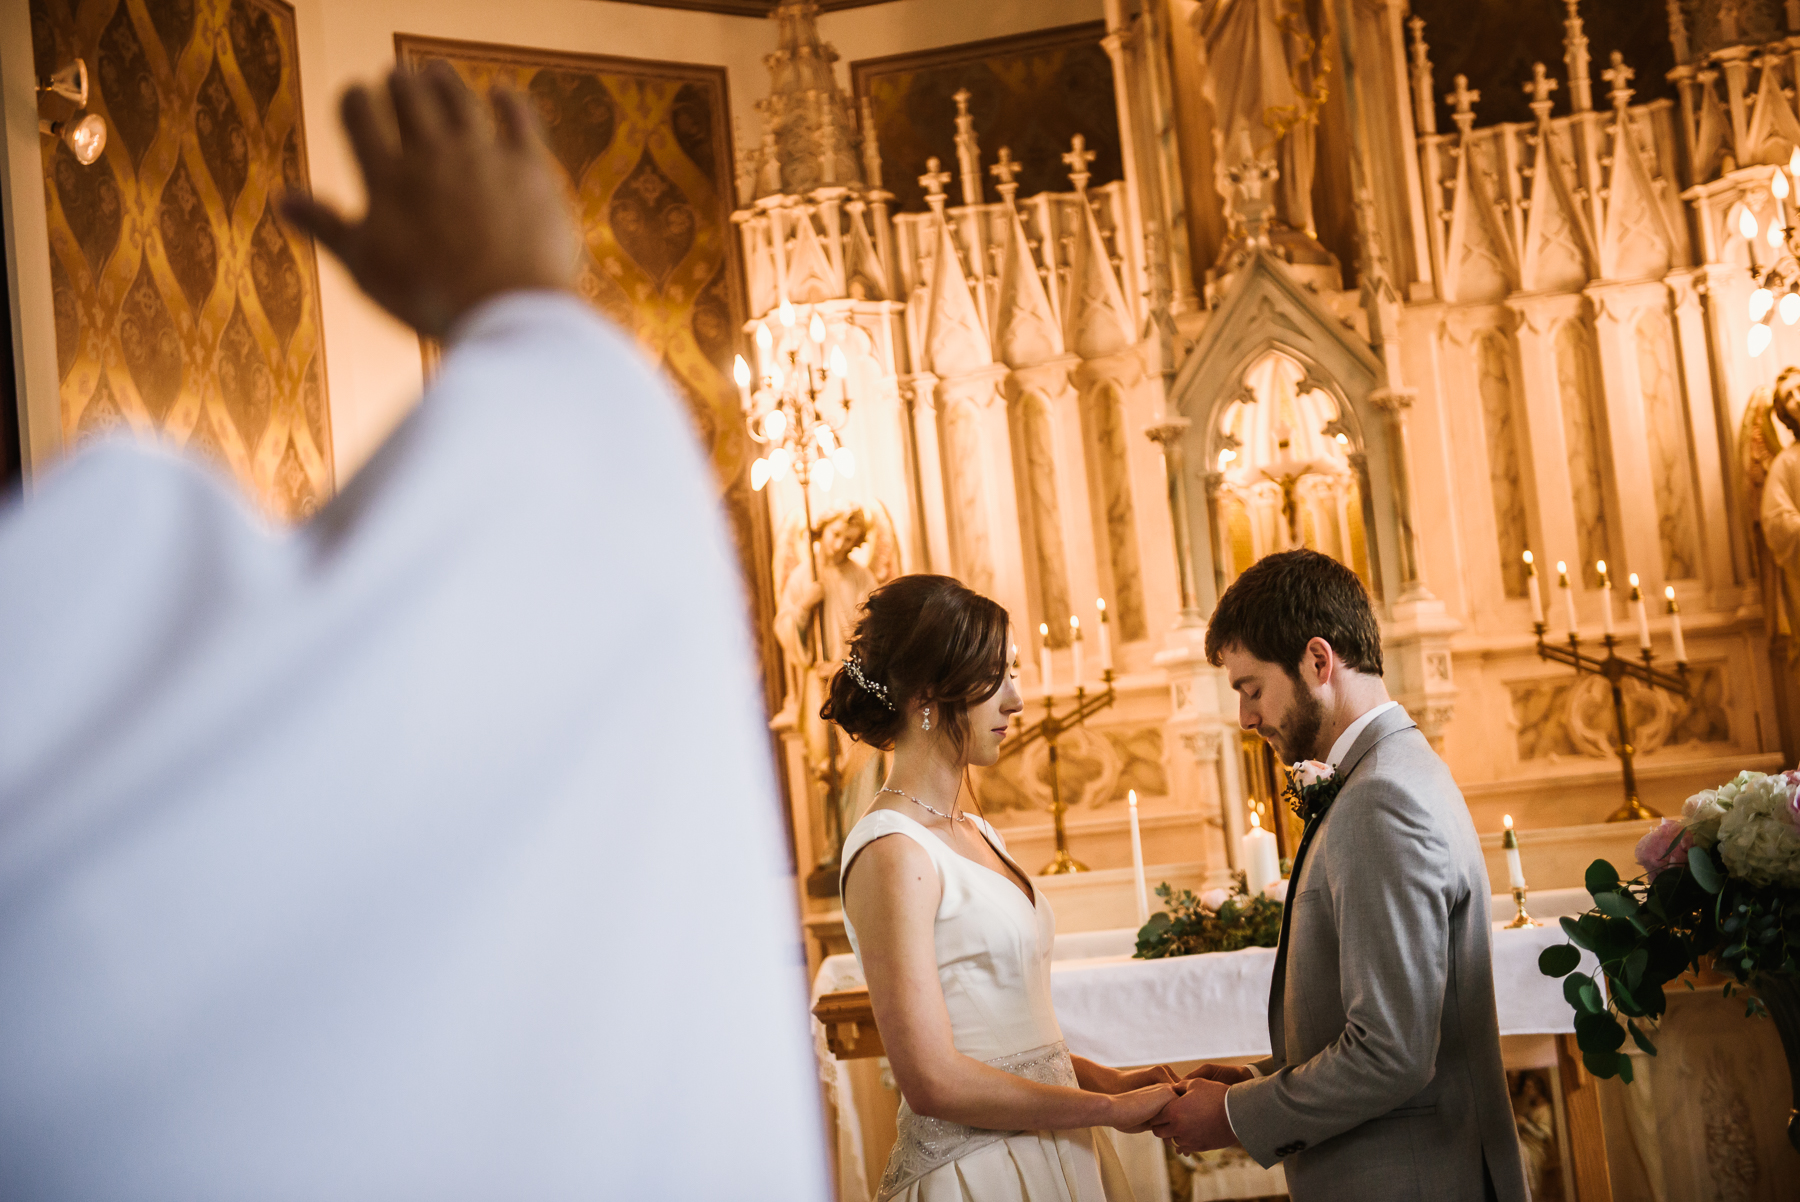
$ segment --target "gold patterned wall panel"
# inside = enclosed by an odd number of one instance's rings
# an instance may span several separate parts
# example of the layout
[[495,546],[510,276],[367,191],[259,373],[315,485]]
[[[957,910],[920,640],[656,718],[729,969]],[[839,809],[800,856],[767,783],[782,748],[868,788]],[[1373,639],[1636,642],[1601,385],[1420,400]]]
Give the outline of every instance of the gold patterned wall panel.
[[77,56],[90,66],[90,110],[106,118],[110,137],[102,159],[84,168],[61,143],[41,138],[46,185],[63,432],[70,444],[119,426],[199,451],[225,465],[268,512],[290,518],[309,514],[334,488],[334,476],[314,249],[277,219],[273,206],[283,191],[309,185],[292,8],[278,0],[30,0],[34,55],[40,77]]
[[591,304],[631,334],[686,400],[697,434],[713,465],[753,605],[769,704],[781,704],[780,654],[773,641],[770,540],[762,498],[749,489],[748,468],[753,455],[730,370],[745,315],[730,217],[733,171],[726,117],[729,108],[724,68],[425,38],[402,34],[395,37],[398,62],[416,70],[437,59],[446,62],[480,95],[502,81],[533,101],[551,149],[565,173],[584,239],[578,289]]

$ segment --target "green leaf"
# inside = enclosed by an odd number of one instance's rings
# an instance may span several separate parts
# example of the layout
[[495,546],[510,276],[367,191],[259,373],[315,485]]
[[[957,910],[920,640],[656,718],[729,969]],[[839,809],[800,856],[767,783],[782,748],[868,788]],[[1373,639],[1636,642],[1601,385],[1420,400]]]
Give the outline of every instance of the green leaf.
[[1634,1071],[1630,1056],[1620,1053],[1614,1053],[1617,1073],[1621,1080],[1628,1084],[1633,1083]]
[[1620,881],[1617,871],[1609,862],[1603,859],[1597,859],[1586,869],[1585,880],[1586,888],[1597,902],[1601,894],[1618,890]]
[[1613,1052],[1605,1052],[1597,1053],[1584,1051],[1582,1056],[1583,1062],[1590,1073],[1599,1078],[1611,1078],[1619,1073],[1619,1061],[1626,1059]]
[[1634,1022],[1627,1024],[1630,1035],[1637,1046],[1647,1055],[1654,1056],[1658,1054],[1655,1046],[1645,1034],[1638,1027]]
[[1620,919],[1628,919],[1635,915],[1640,906],[1634,896],[1624,892],[1602,892],[1594,895],[1596,906],[1603,914]]
[[1627,957],[1624,964],[1625,977],[1627,986],[1635,992],[1639,986],[1644,972],[1649,962],[1649,952],[1644,948],[1640,947]]
[[1548,946],[1541,953],[1538,961],[1540,970],[1544,975],[1554,978],[1565,976],[1576,969],[1580,962],[1580,953],[1578,949],[1568,944]]
[[1603,1009],[1600,992],[1592,979],[1584,975],[1574,974],[1565,978],[1564,991],[1566,1000],[1579,1014],[1597,1014]]
[[1688,856],[1688,864],[1696,882],[1709,894],[1718,894],[1724,883],[1706,850],[1696,846],[1689,849]]
[[1591,951],[1595,950],[1575,920],[1567,916],[1559,917],[1559,922],[1567,937],[1579,947]]
[[1585,1052],[1614,1052],[1625,1042],[1626,1033],[1618,1021],[1610,1013],[1584,1014],[1575,1022],[1578,1046]]

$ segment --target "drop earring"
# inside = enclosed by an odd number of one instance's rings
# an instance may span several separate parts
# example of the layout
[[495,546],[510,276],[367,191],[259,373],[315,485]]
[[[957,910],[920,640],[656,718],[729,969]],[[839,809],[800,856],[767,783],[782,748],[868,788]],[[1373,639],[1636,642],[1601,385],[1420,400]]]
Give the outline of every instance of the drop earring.
[[930,718],[930,707],[923,707],[923,719],[921,728],[923,731],[930,732],[932,726]]

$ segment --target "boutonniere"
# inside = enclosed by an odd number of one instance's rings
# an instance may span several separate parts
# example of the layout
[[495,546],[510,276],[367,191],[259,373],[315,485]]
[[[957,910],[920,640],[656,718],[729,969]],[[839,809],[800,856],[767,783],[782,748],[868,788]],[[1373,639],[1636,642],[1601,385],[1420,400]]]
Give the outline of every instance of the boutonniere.
[[1343,782],[1333,766],[1316,761],[1298,761],[1291,766],[1284,794],[1295,813],[1308,825],[1327,810],[1341,790]]

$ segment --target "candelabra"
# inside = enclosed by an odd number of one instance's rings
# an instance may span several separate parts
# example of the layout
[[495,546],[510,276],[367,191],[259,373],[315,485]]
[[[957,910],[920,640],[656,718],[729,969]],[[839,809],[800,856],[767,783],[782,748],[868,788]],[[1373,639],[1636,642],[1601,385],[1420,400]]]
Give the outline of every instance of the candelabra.
[[[750,475],[754,492],[793,475],[801,496],[808,563],[814,581],[822,583],[814,541],[812,486],[829,492],[836,478],[854,476],[855,458],[838,437],[848,419],[852,401],[847,386],[847,362],[841,346],[827,346],[827,331],[821,314],[814,310],[802,336],[795,307],[784,297],[776,313],[782,332],[778,338],[765,321],[757,324],[754,337],[765,371],[753,391],[751,368],[740,354],[732,371],[741,396],[749,438],[769,451],[753,463]],[[826,726],[826,760],[820,775],[829,795],[824,818],[831,852],[815,875],[835,892],[837,859],[845,833],[840,809],[842,788],[835,726]],[[812,624],[816,661],[827,659],[823,603],[814,607]]]
[[[1769,186],[1775,212],[1765,231],[1747,205],[1739,211],[1738,227],[1748,246],[1750,274],[1757,285],[1749,300],[1748,353],[1753,357],[1759,356],[1773,341],[1770,318],[1777,313],[1788,326],[1800,320],[1800,234],[1787,211],[1789,198],[1800,179],[1800,148],[1794,149],[1786,168],[1772,167]],[[1768,249],[1759,255],[1757,241],[1766,240]]]
[[1000,762],[1021,752],[1039,739],[1046,741],[1051,775],[1052,809],[1054,827],[1055,851],[1052,859],[1038,875],[1055,875],[1089,871],[1087,866],[1074,858],[1069,851],[1065,826],[1066,805],[1061,797],[1057,745],[1059,739],[1064,733],[1114,704],[1116,698],[1112,671],[1109,667],[1101,672],[1105,690],[1090,697],[1080,682],[1076,686],[1074,708],[1060,717],[1055,711],[1055,697],[1048,692],[1044,698],[1045,717],[1030,726],[1024,726],[1022,717],[1015,716],[1014,721],[1018,731],[1016,741],[1008,741],[999,758]]
[[1606,820],[1613,823],[1661,816],[1643,804],[1638,795],[1633,758],[1632,734],[1621,685],[1627,677],[1686,698],[1690,695],[1686,659],[1672,587],[1666,590],[1677,656],[1676,675],[1654,668],[1648,625],[1636,574],[1631,576],[1630,606],[1638,622],[1641,663],[1634,663],[1616,653],[1620,643],[1611,630],[1611,583],[1603,560],[1597,564],[1605,613],[1604,658],[1582,652],[1566,564],[1559,561],[1557,565],[1569,612],[1569,632],[1566,647],[1545,640],[1547,631],[1531,552],[1525,554],[1537,652],[1542,659],[1574,667],[1578,673],[1591,672],[1606,678],[1610,685],[1618,740],[1617,753],[1622,764],[1624,801]]

